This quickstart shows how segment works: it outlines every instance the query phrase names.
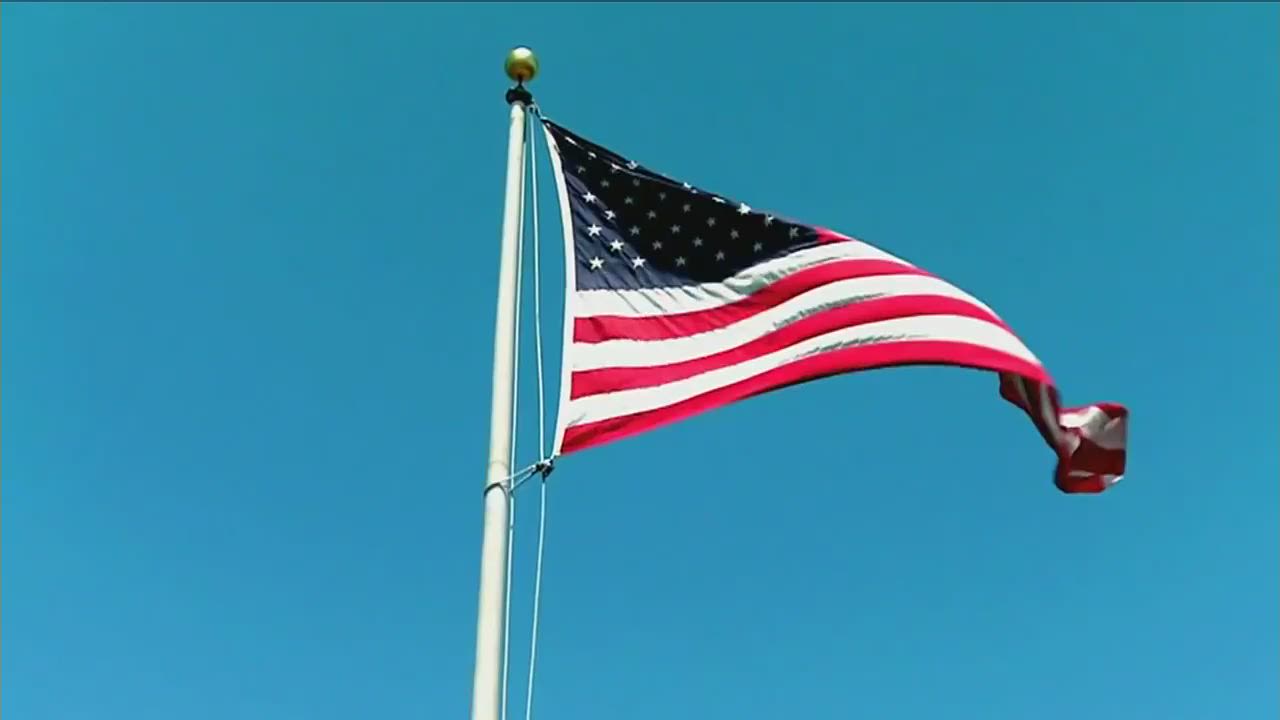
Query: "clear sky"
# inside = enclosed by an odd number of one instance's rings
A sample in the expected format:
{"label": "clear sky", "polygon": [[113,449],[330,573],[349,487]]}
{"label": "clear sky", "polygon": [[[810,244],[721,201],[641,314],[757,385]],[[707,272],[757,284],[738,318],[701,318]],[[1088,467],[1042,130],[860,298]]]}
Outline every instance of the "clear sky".
{"label": "clear sky", "polygon": [[[660,171],[788,215],[865,238],[970,290],[1002,314],[1053,372],[1069,404],[1115,399],[1132,408],[1128,478],[1104,496],[1063,496],[1051,486],[1052,455],[988,374],[940,367],[877,371],[798,386],[563,460],[552,479],[536,714],[566,720],[681,718],[1273,719],[1277,706],[1277,239],[1278,13],[1276,5],[300,5],[4,5],[3,9],[4,716],[13,720],[462,718],[470,701],[506,124],[502,57],[514,43],[534,45],[544,65],[534,90],[549,117]],[[512,667],[525,672],[536,495],[519,497]],[[543,174],[549,383],[556,389],[562,272],[555,203]],[[537,459],[532,354],[524,355],[520,461]]]}

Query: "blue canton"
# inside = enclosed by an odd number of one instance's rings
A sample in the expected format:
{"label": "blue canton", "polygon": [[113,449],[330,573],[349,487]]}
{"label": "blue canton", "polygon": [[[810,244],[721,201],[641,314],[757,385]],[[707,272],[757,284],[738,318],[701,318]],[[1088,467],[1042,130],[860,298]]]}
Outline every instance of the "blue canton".
{"label": "blue canton", "polygon": [[559,150],[573,226],[577,289],[631,289],[673,287],[723,281],[756,264],[819,243],[817,229],[758,211],[743,203],[665,177],[542,118]]}

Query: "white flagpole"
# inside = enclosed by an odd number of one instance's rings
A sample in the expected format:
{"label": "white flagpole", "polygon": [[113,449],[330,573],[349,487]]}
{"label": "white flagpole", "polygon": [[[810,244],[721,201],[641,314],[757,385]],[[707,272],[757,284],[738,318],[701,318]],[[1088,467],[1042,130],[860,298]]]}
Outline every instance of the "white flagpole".
{"label": "white flagpole", "polygon": [[511,107],[495,331],[489,460],[484,489],[483,533],[472,709],[472,720],[499,720],[502,691],[502,661],[505,624],[506,562],[508,554],[507,535],[509,516],[511,425],[513,390],[514,343],[517,274],[516,259],[524,184],[525,108],[533,99],[522,85],[537,73],[537,59],[528,48],[514,48],[506,59],[506,73],[518,84],[506,94]]}

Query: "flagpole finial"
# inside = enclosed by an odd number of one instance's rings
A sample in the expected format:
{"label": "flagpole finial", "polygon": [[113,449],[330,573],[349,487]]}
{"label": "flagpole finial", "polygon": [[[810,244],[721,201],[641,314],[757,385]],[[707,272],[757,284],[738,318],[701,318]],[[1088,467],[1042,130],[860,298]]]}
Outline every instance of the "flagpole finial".
{"label": "flagpole finial", "polygon": [[520,84],[530,81],[535,77],[538,71],[538,61],[536,56],[530,48],[523,46],[519,46],[512,49],[507,55],[505,63],[505,71],[510,79]]}

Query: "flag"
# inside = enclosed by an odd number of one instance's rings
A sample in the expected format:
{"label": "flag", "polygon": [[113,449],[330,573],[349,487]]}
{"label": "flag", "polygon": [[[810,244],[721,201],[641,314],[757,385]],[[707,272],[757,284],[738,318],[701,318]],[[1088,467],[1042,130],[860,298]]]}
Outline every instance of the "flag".
{"label": "flag", "polygon": [[992,309],[954,285],[865,242],[828,229],[791,220],[665,176],[590,141],[545,118],[540,118],[551,153],[565,232],[567,279],[564,367],[554,454],[566,454],[640,433],[765,392],[837,374],[884,367],[927,364],[966,367],[999,373],[999,395],[1025,412],[1058,459],[1054,484],[1067,493],[1099,493],[1123,477],[1128,410],[1112,402],[1063,409],[1053,379],[1036,357]]}

